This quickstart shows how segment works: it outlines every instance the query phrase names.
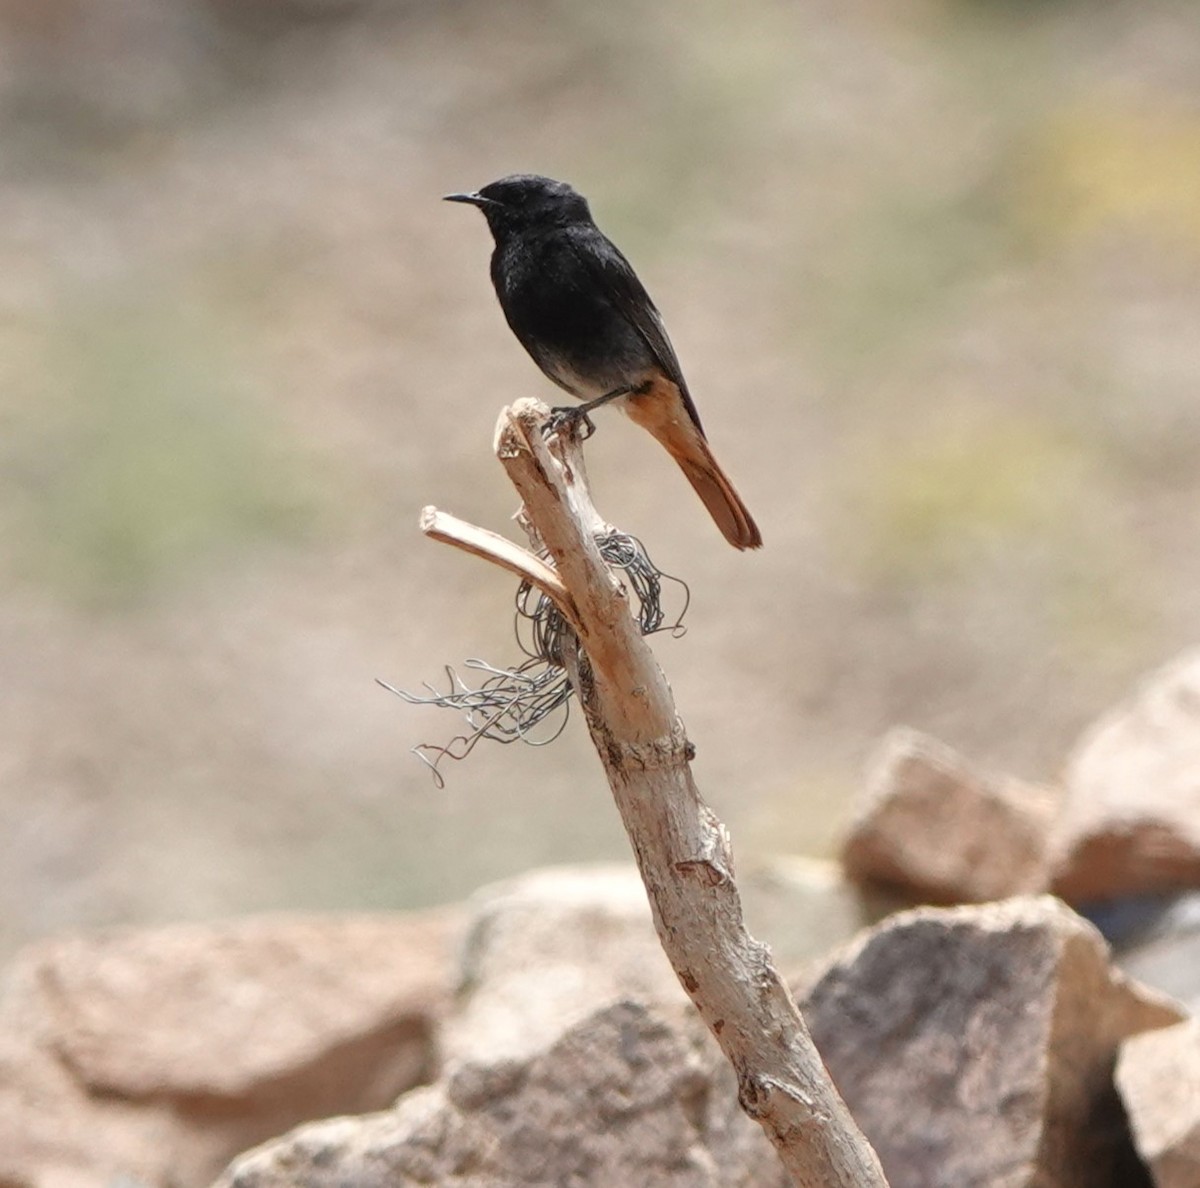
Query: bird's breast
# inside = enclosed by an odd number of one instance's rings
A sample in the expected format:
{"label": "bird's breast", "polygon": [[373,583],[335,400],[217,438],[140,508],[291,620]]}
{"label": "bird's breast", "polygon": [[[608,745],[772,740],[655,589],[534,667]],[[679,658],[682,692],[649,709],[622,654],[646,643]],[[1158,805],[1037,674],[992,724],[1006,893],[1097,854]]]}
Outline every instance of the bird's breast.
{"label": "bird's breast", "polygon": [[647,346],[627,320],[614,308],[607,293],[578,258],[570,244],[553,236],[517,237],[497,247],[492,261],[492,279],[503,311],[514,334],[548,377],[578,398],[593,398],[623,386],[634,386],[654,362]]}

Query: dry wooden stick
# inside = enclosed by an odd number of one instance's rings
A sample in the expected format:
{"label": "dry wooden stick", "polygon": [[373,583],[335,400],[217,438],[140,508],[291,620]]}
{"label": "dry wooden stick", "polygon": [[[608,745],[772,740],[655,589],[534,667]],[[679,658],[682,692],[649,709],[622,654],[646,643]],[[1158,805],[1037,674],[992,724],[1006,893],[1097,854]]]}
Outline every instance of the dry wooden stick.
{"label": "dry wooden stick", "polygon": [[578,441],[570,434],[543,435],[548,410],[538,402],[524,399],[500,414],[496,451],[523,500],[525,516],[550,554],[553,567],[507,541],[426,508],[421,524],[433,536],[486,558],[534,583],[554,600],[575,631],[580,647],[564,657],[645,882],[658,935],[675,972],[738,1075],[740,1103],[773,1141],[794,1184],[803,1188],[887,1188],[878,1160],[830,1080],[787,987],[773,965],[768,948],[752,939],[744,927],[727,831],[700,797],[689,770],[692,752],[666,680],[630,614],[624,590],[603,562],[593,536],[602,521],[592,505]]}

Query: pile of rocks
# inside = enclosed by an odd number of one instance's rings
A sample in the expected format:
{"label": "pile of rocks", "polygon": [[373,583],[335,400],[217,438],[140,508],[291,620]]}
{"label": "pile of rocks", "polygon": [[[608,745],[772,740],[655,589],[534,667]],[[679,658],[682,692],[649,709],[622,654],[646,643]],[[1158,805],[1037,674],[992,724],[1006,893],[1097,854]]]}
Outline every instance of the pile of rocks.
{"label": "pile of rocks", "polygon": [[[462,909],[412,916],[263,920],[50,941],[30,949],[12,966],[0,1005],[0,1186],[203,1185],[231,1188],[357,1188],[641,1185],[686,1188],[787,1184],[773,1149],[738,1108],[735,1077],[692,1012],[657,943],[640,881],[630,867],[544,870],[481,892]],[[1200,997],[1200,912],[1190,894],[1200,875],[1200,655],[1168,668],[1084,735],[1058,787],[1036,788],[984,773],[937,741],[903,730],[886,739],[838,864],[791,859],[741,879],[750,929],[773,945],[834,1081],[878,1153],[892,1188],[976,1185],[1039,1188],[1181,1188],[1200,1184],[1200,1030],[1187,1011]]]}
{"label": "pile of rocks", "polygon": [[[1150,677],[1135,694],[1088,729],[1066,762],[1060,785],[1039,787],[984,772],[937,741],[910,731],[896,731],[885,740],[842,854],[846,874],[862,887],[887,888],[901,898],[937,903],[970,903],[1041,891],[1051,892],[1096,922],[1114,946],[1116,963],[1129,974],[1174,996],[1191,1013],[1200,1005],[1200,655],[1192,652]],[[1134,1038],[1120,1045],[1116,1081],[1139,1151],[1160,1188],[1200,1185],[1200,1033],[1193,1019]],[[1086,1017],[1095,1018],[1090,1000],[1075,1004]]]}
{"label": "pile of rocks", "polygon": [[986,775],[939,742],[903,729],[888,736],[869,777],[867,791],[842,855],[848,875],[860,883],[889,885],[903,895],[941,903],[977,902],[1045,889],[1076,906],[1200,888],[1200,654],[1194,652],[1151,677],[1129,701],[1110,712],[1088,729],[1067,761],[1060,785],[1035,788],[1011,778]]}
{"label": "pile of rocks", "polygon": [[237,1151],[310,1118],[377,1108],[434,1074],[434,1032],[449,999],[455,912],[389,917],[269,918],[214,925],[190,925],[43,941],[21,952],[6,974],[0,999],[0,1184],[5,1188],[96,1188],[205,1185]]}

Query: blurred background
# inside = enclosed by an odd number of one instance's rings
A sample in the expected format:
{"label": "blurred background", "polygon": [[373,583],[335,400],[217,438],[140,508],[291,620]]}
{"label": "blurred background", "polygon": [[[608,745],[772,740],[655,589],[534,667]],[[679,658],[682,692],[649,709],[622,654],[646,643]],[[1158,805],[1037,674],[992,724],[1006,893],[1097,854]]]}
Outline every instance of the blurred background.
{"label": "blurred background", "polygon": [[699,785],[732,829],[742,865],[778,850],[829,853],[874,741],[898,722],[930,730],[981,760],[1036,779],[1052,778],[1081,726],[1200,633],[1200,10],[1193,0],[853,0],[849,2],[561,0],[4,0],[0,5],[0,950],[64,926],[195,918],[268,909],[409,907],[460,897],[478,884],[534,864],[627,854],[601,771],[577,717],[553,748],[482,746],[438,788],[408,749],[458,731],[450,714],[404,706],[374,679],[414,689],[467,657],[513,662],[510,581],[418,535],[415,518],[427,502],[504,532],[516,500],[490,450],[497,410],[520,395],[558,399],[507,332],[486,276],[491,241],[478,213],[437,199],[519,170],[570,179],[634,263],[665,315],[715,448],[762,525],[767,547],[755,556],[729,550],[666,455],[622,417],[605,414],[588,450],[597,504],[693,589],[687,636],[655,643],[698,752]]}

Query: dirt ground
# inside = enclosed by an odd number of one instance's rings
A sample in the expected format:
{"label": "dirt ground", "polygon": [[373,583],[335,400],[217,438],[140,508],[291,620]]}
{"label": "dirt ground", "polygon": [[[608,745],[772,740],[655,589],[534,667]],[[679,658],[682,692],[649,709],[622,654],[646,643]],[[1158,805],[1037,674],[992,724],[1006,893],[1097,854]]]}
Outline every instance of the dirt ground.
{"label": "dirt ground", "polygon": [[511,587],[504,578],[419,538],[416,513],[430,502],[501,531],[515,502],[489,449],[497,410],[519,395],[555,396],[508,334],[487,281],[488,234],[477,213],[437,198],[524,169],[571,179],[635,264],[664,313],[713,443],[764,530],[760,555],[727,548],[671,463],[623,417],[605,414],[588,453],[599,506],[692,587],[687,635],[655,644],[698,752],[699,785],[731,827],[742,865],[775,850],[828,852],[879,733],[899,722],[933,731],[981,760],[1049,779],[1081,726],[1200,632],[1200,335],[1200,14],[1191,0],[748,4],[307,0],[6,0],[0,21],[0,948],[66,926],[200,917],[279,907],[407,906],[458,897],[482,882],[533,864],[626,853],[601,775],[578,721],[549,749],[481,747],[437,789],[408,748],[454,735],[456,722],[391,698],[374,678],[415,689],[471,656],[511,662]]}

